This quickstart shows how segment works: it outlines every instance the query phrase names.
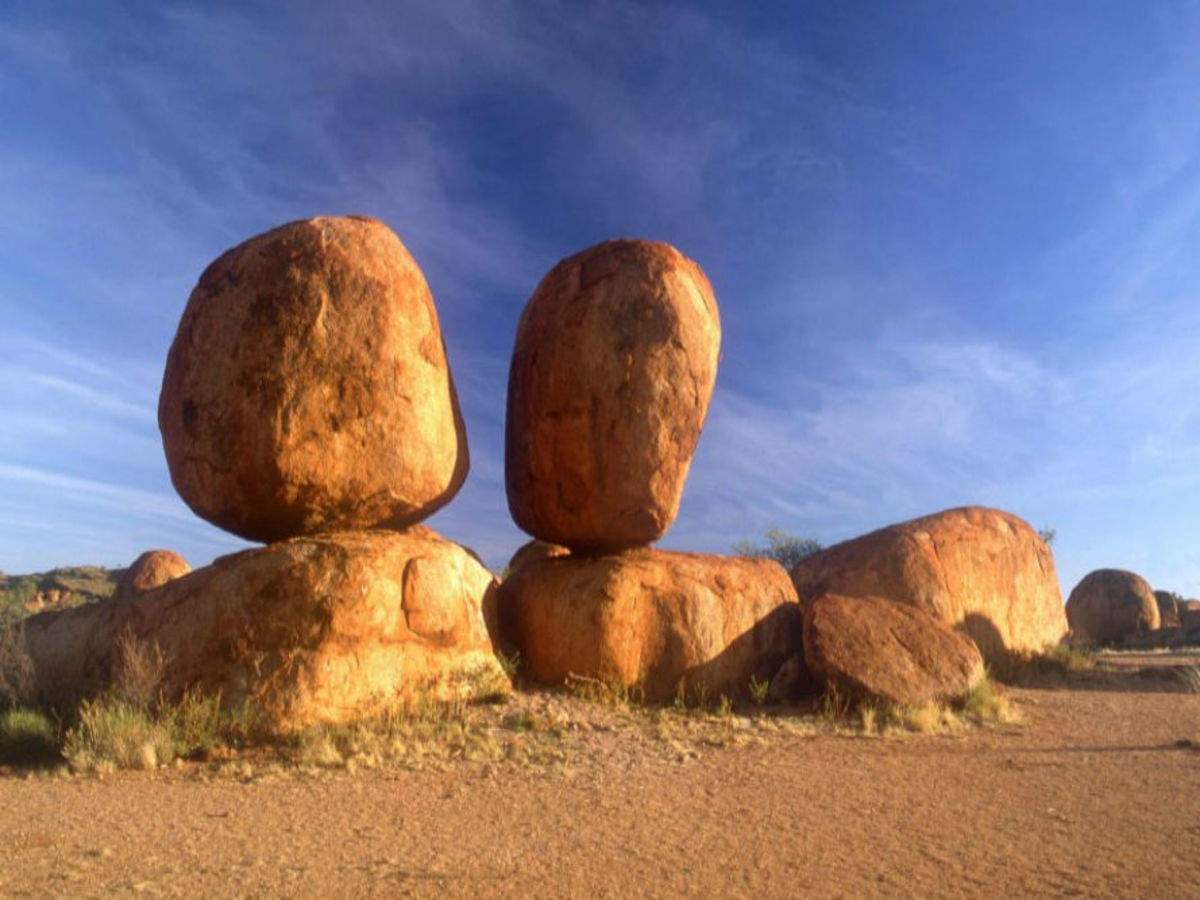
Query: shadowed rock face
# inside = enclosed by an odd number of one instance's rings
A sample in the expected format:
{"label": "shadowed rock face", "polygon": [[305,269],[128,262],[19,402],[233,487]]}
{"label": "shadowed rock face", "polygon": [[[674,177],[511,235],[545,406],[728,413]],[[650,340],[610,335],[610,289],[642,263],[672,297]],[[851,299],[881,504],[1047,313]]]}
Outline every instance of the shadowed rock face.
{"label": "shadowed rock face", "polygon": [[661,537],[676,516],[683,486],[711,398],[718,363],[720,324],[713,292],[700,267],[666,244],[637,241],[614,241],[597,245],[559,263],[541,282],[520,317],[510,371],[506,428],[506,486],[510,511],[519,527],[541,540],[578,549],[610,549],[647,544]]}
{"label": "shadowed rock face", "polygon": [[114,597],[128,599],[160,586],[191,571],[190,566],[182,556],[170,550],[150,550],[141,554],[123,574],[114,592]]}
{"label": "shadowed rock face", "polygon": [[556,685],[572,674],[626,687],[640,686],[649,701],[670,700],[678,694],[739,697],[747,692],[752,677],[768,682],[786,659],[801,650],[800,609],[786,572],[773,560],[634,550],[618,554],[593,557],[568,556],[534,561],[514,571],[501,587],[498,607],[501,632],[520,653],[525,671],[537,681]]}
{"label": "shadowed rock face", "polygon": [[918,607],[942,623],[961,630],[975,640],[985,659],[1000,661],[1009,653],[1037,652],[1058,643],[1068,631],[1052,553],[1027,523],[1008,513],[978,506],[954,509],[891,526],[813,554],[794,567],[791,574],[802,602],[830,592],[855,597],[877,597]]}
{"label": "shadowed rock face", "polygon": [[1095,644],[1113,643],[1127,637],[1158,629],[1161,624],[1158,604],[1150,586],[1143,578],[1129,571],[1113,569],[1100,569],[1087,574],[1071,593],[1066,606],[1066,612],[1073,637]]}
{"label": "shadowed rock face", "polygon": [[248,699],[264,714],[267,726],[280,734],[318,722],[339,722],[376,713],[396,700],[453,690],[455,679],[467,679],[466,692],[475,684],[502,685],[506,682],[494,656],[484,618],[494,600],[495,579],[459,546],[418,525],[406,532],[349,532],[295,539],[229,556],[132,599],[37,615],[24,623],[24,643],[34,664],[36,691],[43,700],[66,702],[101,692],[111,683],[117,639],[127,632],[134,640],[157,645],[167,661],[162,688],[170,697],[194,687],[235,704]]}
{"label": "shadowed rock face", "polygon": [[1200,628],[1200,600],[1192,599],[1188,599],[1181,602],[1179,610],[1180,626],[1185,629]]}
{"label": "shadowed rock face", "polygon": [[468,462],[465,435],[432,298],[421,272],[396,235],[376,220],[351,218],[319,218],[287,224],[233,248],[207,267],[190,297],[168,357],[159,404],[159,423],[172,480],[180,495],[199,516],[249,540],[272,541],[308,533],[379,526],[402,527],[428,516],[454,496],[467,474]]}
{"label": "shadowed rock face", "polygon": [[1180,612],[1178,602],[1175,595],[1171,592],[1155,590],[1154,595],[1159,610],[1160,628],[1174,628],[1180,626]]}
{"label": "shadowed rock face", "polygon": [[952,701],[964,696],[985,676],[982,656],[973,641],[914,606],[871,597],[847,597],[827,593],[804,605],[804,658],[812,675],[856,699],[878,699],[900,704],[920,704],[931,701]]}

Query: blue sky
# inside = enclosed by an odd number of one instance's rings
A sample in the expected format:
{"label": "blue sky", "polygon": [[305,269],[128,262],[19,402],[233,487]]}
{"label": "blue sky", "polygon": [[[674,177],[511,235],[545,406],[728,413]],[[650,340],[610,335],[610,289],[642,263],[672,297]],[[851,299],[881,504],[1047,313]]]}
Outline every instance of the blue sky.
{"label": "blue sky", "polygon": [[1055,548],[1064,593],[1096,566],[1132,567],[1160,586],[1200,595],[1200,296],[1200,8],[1195,3],[903,4],[588,4],[454,0],[428,4],[6,3],[0,27],[0,569],[13,572],[77,563],[125,564],[146,547],[172,547],[197,564],[244,545],[194,517],[171,490],[154,417],[163,361],[182,308],[203,266],[226,248],[283,221],[319,214],[370,213],[395,228],[425,271],[436,299],[469,430],[472,472],[461,494],[429,523],[500,565],[522,540],[504,505],[502,443],[506,372],[518,314],[538,280],[558,259],[602,239],[627,235],[668,241],[702,264],[716,289],[725,327],[719,381],[677,521],[661,546],[720,552],[775,525],[831,543],[901,519],[969,502],[997,506],[1059,532]]}

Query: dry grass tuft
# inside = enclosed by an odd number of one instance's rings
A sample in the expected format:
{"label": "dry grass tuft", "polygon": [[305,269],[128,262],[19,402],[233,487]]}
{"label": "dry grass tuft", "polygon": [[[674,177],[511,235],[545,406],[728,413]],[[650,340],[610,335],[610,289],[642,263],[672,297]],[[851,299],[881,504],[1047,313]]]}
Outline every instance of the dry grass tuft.
{"label": "dry grass tuft", "polygon": [[1200,665],[1193,664],[1178,668],[1178,677],[1187,693],[1200,694]]}

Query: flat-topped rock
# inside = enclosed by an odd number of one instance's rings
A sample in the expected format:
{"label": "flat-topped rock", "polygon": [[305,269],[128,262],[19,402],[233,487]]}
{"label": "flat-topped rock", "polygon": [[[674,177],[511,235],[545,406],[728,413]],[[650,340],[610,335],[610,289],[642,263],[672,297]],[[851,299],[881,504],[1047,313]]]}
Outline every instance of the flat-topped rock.
{"label": "flat-topped rock", "polygon": [[221,697],[226,704],[252,703],[272,731],[284,733],[313,724],[344,722],[421,699],[466,698],[503,689],[508,682],[496,661],[484,619],[486,607],[494,602],[495,578],[459,546],[418,525],[405,532],[378,531],[350,532],[298,538],[231,555],[124,603],[101,603],[32,617],[24,623],[22,640],[34,664],[36,693],[45,702],[69,702],[105,691],[112,677],[118,638],[124,635],[148,647],[156,645],[166,661],[161,690],[170,698],[192,688]]}
{"label": "flat-topped rock", "polygon": [[682,693],[688,699],[746,696],[753,678],[767,684],[787,658],[801,651],[801,612],[792,586],[783,568],[773,560],[678,553],[649,550],[635,550],[595,557],[568,556],[535,560],[515,570],[503,583],[499,594],[500,631],[519,654],[525,672],[539,682],[558,685],[574,675],[637,691],[648,701],[667,701]]}

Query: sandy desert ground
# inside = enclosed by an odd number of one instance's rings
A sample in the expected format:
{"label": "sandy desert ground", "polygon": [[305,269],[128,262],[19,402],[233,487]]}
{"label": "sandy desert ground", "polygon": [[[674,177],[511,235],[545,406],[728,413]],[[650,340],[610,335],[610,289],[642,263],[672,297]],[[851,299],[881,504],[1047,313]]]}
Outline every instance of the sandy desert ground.
{"label": "sandy desert ground", "polygon": [[748,740],[641,743],[597,713],[579,750],[550,766],[456,765],[417,771],[273,770],[239,776],[236,766],[216,775],[205,765],[97,778],[12,772],[0,779],[0,894],[8,896],[131,894],[186,896],[532,895],[645,896],[1079,895],[1184,896],[1200,893],[1200,696],[1186,691],[1172,667],[1197,661],[1195,656],[1148,654],[1116,658],[1117,673],[1065,686],[1011,689],[1024,723],[951,735],[857,736],[782,730]]}

